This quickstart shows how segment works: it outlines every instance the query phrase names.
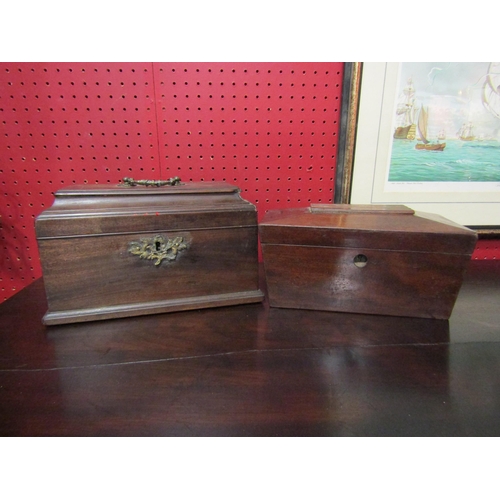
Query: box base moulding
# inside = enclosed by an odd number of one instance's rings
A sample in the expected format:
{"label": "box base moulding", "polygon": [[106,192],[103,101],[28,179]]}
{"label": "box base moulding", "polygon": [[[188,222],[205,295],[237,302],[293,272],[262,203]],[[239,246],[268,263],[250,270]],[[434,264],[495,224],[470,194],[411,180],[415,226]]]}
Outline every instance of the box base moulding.
{"label": "box base moulding", "polygon": [[43,323],[47,325],[55,325],[109,319],[170,312],[236,305],[262,302],[264,295],[259,289],[254,291],[242,292],[214,295],[200,296],[189,298],[165,300],[155,302],[141,303],[95,308],[83,310],[83,309],[63,311],[48,311],[43,318]]}

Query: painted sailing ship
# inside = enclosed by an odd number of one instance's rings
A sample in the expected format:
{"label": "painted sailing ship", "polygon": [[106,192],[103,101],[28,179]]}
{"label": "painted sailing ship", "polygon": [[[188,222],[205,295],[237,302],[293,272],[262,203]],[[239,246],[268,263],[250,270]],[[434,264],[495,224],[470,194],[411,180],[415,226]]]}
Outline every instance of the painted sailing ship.
{"label": "painted sailing ship", "polygon": [[420,142],[416,143],[415,149],[419,150],[438,151],[443,151],[447,144],[443,142],[432,143],[428,140],[427,136],[428,116],[428,110],[422,106],[419,113],[418,122],[418,131],[420,138]]}
{"label": "painted sailing ship", "polygon": [[476,140],[476,137],[474,133],[474,127],[472,123],[468,123],[470,124],[463,124],[459,131],[458,132],[458,138],[463,141],[468,141],[468,142]]}
{"label": "painted sailing ship", "polygon": [[415,95],[412,78],[409,78],[399,98],[396,111],[397,117],[397,126],[393,136],[396,139],[403,139],[414,140],[416,137],[416,127],[415,118],[416,114]]}

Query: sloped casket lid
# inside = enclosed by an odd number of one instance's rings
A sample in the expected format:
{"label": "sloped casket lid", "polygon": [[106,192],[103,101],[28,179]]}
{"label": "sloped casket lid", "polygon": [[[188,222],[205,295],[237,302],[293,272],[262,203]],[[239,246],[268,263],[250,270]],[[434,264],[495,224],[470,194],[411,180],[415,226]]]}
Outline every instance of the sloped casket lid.
{"label": "sloped casket lid", "polygon": [[473,252],[478,235],[473,231],[435,214],[417,212],[403,205],[356,205],[314,204],[307,208],[290,209],[269,211],[260,224],[260,235],[262,244],[315,246],[350,248],[366,248],[386,250],[464,254]]}
{"label": "sloped casket lid", "polygon": [[255,225],[255,206],[241,197],[239,187],[223,182],[190,182],[178,185],[156,187],[117,185],[74,186],[56,191],[53,205],[42,213],[36,220],[37,237],[42,238],[86,235],[109,234],[139,231],[152,231],[166,227],[173,229],[194,229],[227,226]]}

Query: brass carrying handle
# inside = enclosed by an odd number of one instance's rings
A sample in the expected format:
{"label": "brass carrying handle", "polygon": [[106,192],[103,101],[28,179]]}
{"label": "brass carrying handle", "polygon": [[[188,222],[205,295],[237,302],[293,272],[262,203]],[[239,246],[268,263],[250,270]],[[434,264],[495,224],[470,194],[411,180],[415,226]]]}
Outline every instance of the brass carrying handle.
{"label": "brass carrying handle", "polygon": [[158,187],[168,185],[172,186],[179,185],[181,181],[180,177],[175,176],[167,180],[134,180],[133,178],[125,177],[123,179],[123,183],[128,186],[136,186],[138,185],[152,187]]}

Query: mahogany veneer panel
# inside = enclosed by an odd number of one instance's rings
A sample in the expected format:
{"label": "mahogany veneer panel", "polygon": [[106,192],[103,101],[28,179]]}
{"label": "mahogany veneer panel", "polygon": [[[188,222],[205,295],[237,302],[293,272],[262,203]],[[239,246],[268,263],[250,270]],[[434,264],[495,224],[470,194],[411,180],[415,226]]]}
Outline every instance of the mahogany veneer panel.
{"label": "mahogany veneer panel", "polygon": [[294,308],[444,319],[449,318],[460,289],[466,267],[474,249],[477,236],[475,232],[435,215],[418,213],[404,206],[350,205],[314,205],[307,209],[294,209],[269,212],[259,226],[270,303],[272,307]]}

